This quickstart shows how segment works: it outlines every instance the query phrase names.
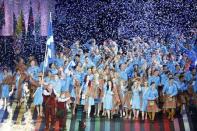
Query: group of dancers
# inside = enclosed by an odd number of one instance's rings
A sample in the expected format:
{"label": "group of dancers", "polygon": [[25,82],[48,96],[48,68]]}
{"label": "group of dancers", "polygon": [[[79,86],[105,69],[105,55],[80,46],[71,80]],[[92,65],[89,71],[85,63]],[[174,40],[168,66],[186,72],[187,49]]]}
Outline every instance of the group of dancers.
{"label": "group of dancers", "polygon": [[[109,119],[113,118],[114,114],[119,114],[119,116],[128,119],[138,120],[139,119],[144,120],[149,119],[154,122],[155,117],[155,113],[162,111],[167,114],[169,119],[172,121],[178,108],[181,113],[182,107],[192,104],[197,107],[197,80],[196,65],[194,65],[191,59],[180,49],[177,51],[172,49],[173,47],[161,42],[157,40],[149,42],[145,42],[142,38],[136,37],[127,49],[120,48],[115,41],[109,40],[104,41],[103,45],[98,46],[93,38],[88,46],[86,51],[80,48],[80,42],[78,41],[72,45],[70,53],[58,52],[55,58],[51,60],[47,68],[44,68],[44,62],[38,64],[35,57],[30,57],[28,62],[25,63],[22,57],[18,60],[15,71],[11,72],[8,67],[5,67],[0,74],[1,94],[4,110],[9,102],[9,98],[13,97],[16,101],[18,106],[20,106],[24,103],[27,103],[27,109],[28,107],[28,101],[32,101],[36,108],[38,117],[44,117],[46,121],[46,128],[49,129],[50,125],[53,126],[56,120],[60,121],[60,128],[64,127],[66,115],[66,111],[71,111],[74,116],[78,105],[83,105],[83,111],[87,113],[87,119],[93,116],[98,117],[104,116]],[[94,111],[94,115],[90,113]]]}

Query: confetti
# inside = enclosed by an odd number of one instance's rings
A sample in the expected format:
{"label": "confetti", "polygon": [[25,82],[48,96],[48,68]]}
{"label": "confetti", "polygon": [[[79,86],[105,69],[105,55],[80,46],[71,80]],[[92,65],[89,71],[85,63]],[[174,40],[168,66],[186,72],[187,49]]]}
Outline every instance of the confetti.
{"label": "confetti", "polygon": [[[189,36],[192,33],[189,31],[197,27],[197,2],[193,0],[183,1],[157,0],[130,1],[110,0],[99,0],[97,1],[93,0],[72,2],[74,1],[63,1],[57,0],[54,5],[53,16],[54,40],[55,38],[56,49],[60,51],[63,49],[58,43],[64,43],[68,47],[73,44],[76,40],[80,40],[82,45],[91,38],[95,38],[98,44],[102,44],[104,40],[110,38],[114,40],[117,40],[119,45],[122,45],[122,40],[126,38],[127,39],[131,39],[136,36],[150,39],[158,36],[166,39],[175,34],[179,34],[183,33],[185,36]],[[40,22],[40,15],[36,20],[35,25],[33,33],[35,40],[34,45],[24,42],[26,40],[22,39],[22,43],[26,44],[16,45],[10,46],[14,41],[13,37],[0,37],[0,42],[4,44],[0,45],[1,50],[0,51],[0,66],[11,65],[9,66],[14,66],[13,58],[16,59],[20,55],[27,57],[25,58],[26,62],[28,58],[32,53],[37,58],[38,62],[42,61],[44,56],[45,48],[46,37],[42,37],[35,34],[39,34]],[[62,41],[67,40],[66,44]]]}

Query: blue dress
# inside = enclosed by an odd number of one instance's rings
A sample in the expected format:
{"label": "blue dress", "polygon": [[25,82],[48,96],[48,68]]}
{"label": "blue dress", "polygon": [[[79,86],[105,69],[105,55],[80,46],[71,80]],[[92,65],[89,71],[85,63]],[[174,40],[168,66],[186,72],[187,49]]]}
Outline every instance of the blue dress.
{"label": "blue dress", "polygon": [[62,83],[61,86],[61,91],[64,92],[68,91],[68,88],[66,86],[66,79],[60,79],[61,83]]}
{"label": "blue dress", "polygon": [[126,71],[120,71],[119,74],[121,79],[125,80],[126,82],[128,79],[128,75]]}
{"label": "blue dress", "polygon": [[150,100],[156,100],[154,99],[158,98],[158,92],[156,88],[152,89],[152,87],[149,87],[147,95],[147,99]]}
{"label": "blue dress", "polygon": [[64,64],[64,59],[60,58],[56,58],[55,61],[55,65],[56,63],[57,67],[62,67]]}
{"label": "blue dress", "polygon": [[153,81],[154,83],[155,81],[156,89],[160,83],[160,77],[158,76],[153,76],[155,75],[151,76],[148,78],[148,81],[149,87]]}
{"label": "blue dress", "polygon": [[34,100],[33,101],[34,105],[42,105],[43,101],[43,95],[42,97],[43,88],[42,87],[38,87],[34,94]]}
{"label": "blue dress", "polygon": [[95,105],[94,98],[92,97],[88,97],[88,105],[92,105],[90,106]]}
{"label": "blue dress", "polygon": [[37,81],[38,79],[38,75],[41,70],[40,69],[38,66],[34,66],[32,67],[33,66],[29,67],[27,71],[29,75],[32,75],[33,79]]}
{"label": "blue dress", "polygon": [[148,87],[146,90],[143,86],[142,91],[142,102],[141,111],[146,112],[147,110],[148,101],[147,97],[148,93]]}
{"label": "blue dress", "polygon": [[61,94],[62,82],[59,78],[58,80],[51,80],[50,82],[53,86],[57,94],[60,95]]}
{"label": "blue dress", "polygon": [[165,93],[170,96],[176,96],[178,92],[176,84],[174,82],[171,86],[168,82],[167,86],[166,84],[163,89],[163,93]]}
{"label": "blue dress", "polygon": [[140,93],[139,95],[140,91],[141,90],[133,88],[132,92],[133,90],[132,101],[132,109],[135,109],[139,110],[140,108]]}
{"label": "blue dress", "polygon": [[108,110],[112,110],[113,106],[113,98],[112,91],[110,90],[105,90],[105,95],[103,105],[104,103],[104,109]]}
{"label": "blue dress", "polygon": [[0,72],[0,82],[1,84],[4,78],[3,79],[3,74],[4,73]]}
{"label": "blue dress", "polygon": [[76,99],[75,89],[74,88],[73,77],[69,76],[66,76],[66,89],[68,89],[71,96],[72,97]]}
{"label": "blue dress", "polygon": [[3,84],[2,87],[2,95],[1,93],[2,98],[8,98],[9,96],[9,85],[5,84]]}

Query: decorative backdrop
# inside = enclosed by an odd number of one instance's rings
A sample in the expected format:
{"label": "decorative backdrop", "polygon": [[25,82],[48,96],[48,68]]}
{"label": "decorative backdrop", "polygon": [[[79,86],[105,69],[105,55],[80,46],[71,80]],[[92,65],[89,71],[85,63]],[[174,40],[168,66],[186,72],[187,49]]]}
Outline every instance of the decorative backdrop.
{"label": "decorative backdrop", "polygon": [[[33,15],[34,19],[38,19],[36,18],[40,17],[40,35],[42,36],[46,36],[47,34],[48,15],[50,10],[53,10],[53,8],[48,8],[48,6],[54,6],[53,2],[56,2],[53,0],[0,0],[0,6],[3,5],[4,5],[5,18],[5,22],[4,26],[0,30],[0,35],[3,36],[12,36],[14,32],[13,29],[13,15],[14,13],[17,20],[20,15],[21,10],[22,11],[24,15],[25,25],[25,30],[27,31],[28,26],[28,22],[29,14],[30,7],[32,7]],[[0,23],[1,23],[1,19],[2,20],[0,16]],[[1,17],[1,12],[0,10],[0,15]]]}

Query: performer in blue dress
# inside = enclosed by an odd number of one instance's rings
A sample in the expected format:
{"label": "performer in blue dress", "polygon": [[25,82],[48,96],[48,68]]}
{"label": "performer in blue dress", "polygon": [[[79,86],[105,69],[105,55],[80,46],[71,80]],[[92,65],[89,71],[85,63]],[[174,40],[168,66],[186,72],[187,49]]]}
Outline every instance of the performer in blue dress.
{"label": "performer in blue dress", "polygon": [[1,87],[2,88],[1,91],[1,97],[3,100],[4,110],[7,106],[7,101],[9,97],[9,90],[10,86],[9,83],[10,79],[9,81],[10,77],[9,73],[7,69],[8,68],[3,69],[3,75],[2,73],[3,77],[2,75],[3,79]]}
{"label": "performer in blue dress", "polygon": [[50,83],[51,83],[54,88],[55,92],[56,90],[57,96],[58,97],[59,97],[61,93],[62,83],[62,82],[59,78],[58,74],[54,73],[56,74],[53,74],[54,79],[52,79]]}
{"label": "performer in blue dress", "polygon": [[160,81],[159,72],[157,69],[154,70],[154,74],[148,78],[149,87],[151,83],[154,82],[156,86],[156,89],[158,89],[159,84],[160,86]]}
{"label": "performer in blue dress", "polygon": [[140,84],[138,81],[134,81],[134,83],[132,87],[132,100],[131,98],[132,102],[132,107],[134,115],[133,120],[137,120],[139,115],[140,105],[140,93],[141,89]]}
{"label": "performer in blue dress", "polygon": [[32,80],[38,81],[38,76],[39,72],[41,72],[40,68],[37,66],[36,67],[35,60],[32,60],[30,63],[31,66],[27,69],[28,76],[29,75],[34,79]]}
{"label": "performer in blue dress", "polygon": [[107,112],[107,116],[109,120],[111,117],[111,111],[113,107],[113,94],[115,93],[112,92],[113,88],[113,84],[112,81],[109,80],[107,83],[106,87],[104,91],[104,108]]}
{"label": "performer in blue dress", "polygon": [[147,111],[150,118],[150,120],[152,120],[153,121],[155,117],[155,113],[160,111],[160,110],[157,105],[156,101],[158,98],[158,92],[156,88],[155,82],[153,82],[152,81],[151,86],[148,90],[147,96],[148,102]]}
{"label": "performer in blue dress", "polygon": [[169,79],[169,83],[168,83],[164,86],[163,93],[164,93],[166,97],[165,102],[163,107],[166,111],[167,109],[168,115],[168,119],[172,120],[174,119],[176,104],[176,96],[178,92],[176,84],[175,85],[174,80],[175,79],[171,78]]}
{"label": "performer in blue dress", "polygon": [[142,120],[146,119],[145,120],[147,119],[147,111],[148,99],[147,98],[149,86],[148,88],[148,82],[146,81],[145,80],[144,85],[142,88],[142,103],[141,107],[142,115]]}
{"label": "performer in blue dress", "polygon": [[[64,90],[66,92],[67,96],[68,97],[72,97],[72,99],[74,98],[75,100],[75,95],[73,82],[73,78],[72,74],[70,70],[68,70],[65,75],[66,75],[65,78],[65,86],[61,89]],[[69,106],[70,108],[70,103],[74,102],[71,100],[69,100],[70,101],[67,101],[66,105],[68,110],[69,109],[70,111]]]}
{"label": "performer in blue dress", "polygon": [[42,92],[43,94],[43,89],[42,85],[43,87],[42,83],[43,85],[42,81],[43,83],[42,78],[40,75],[38,79],[39,84],[39,88],[38,86],[34,94],[34,98],[33,102],[36,107],[37,111],[37,115],[38,117],[42,117],[43,115],[42,109],[43,110],[42,108],[43,98]]}
{"label": "performer in blue dress", "polygon": [[57,67],[60,67],[64,65],[64,56],[63,52],[60,52],[58,56],[55,60],[55,65],[56,63]]}

